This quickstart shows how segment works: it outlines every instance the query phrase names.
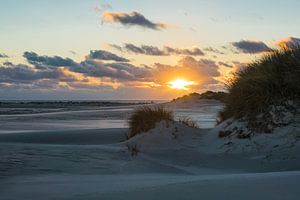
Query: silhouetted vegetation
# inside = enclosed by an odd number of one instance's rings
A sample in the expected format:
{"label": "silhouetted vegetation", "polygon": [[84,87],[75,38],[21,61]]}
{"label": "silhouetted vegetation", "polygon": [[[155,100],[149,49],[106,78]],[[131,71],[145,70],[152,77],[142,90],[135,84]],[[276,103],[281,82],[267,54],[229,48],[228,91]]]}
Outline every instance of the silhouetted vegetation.
{"label": "silhouetted vegetation", "polygon": [[227,97],[227,93],[225,92],[219,92],[207,91],[205,92],[200,94],[195,92],[187,95],[182,96],[172,100],[172,102],[179,101],[188,101],[192,99],[208,99],[222,101],[222,102],[225,101],[226,97]]}
{"label": "silhouetted vegetation", "polygon": [[266,55],[262,58],[250,64],[243,70],[235,74],[235,78],[227,83],[229,93],[225,102],[225,108],[220,114],[221,121],[232,117],[237,118],[245,117],[250,118],[265,112],[272,105],[282,105],[282,102],[299,100],[300,94],[300,46],[290,49],[286,49],[275,51],[273,53]]}

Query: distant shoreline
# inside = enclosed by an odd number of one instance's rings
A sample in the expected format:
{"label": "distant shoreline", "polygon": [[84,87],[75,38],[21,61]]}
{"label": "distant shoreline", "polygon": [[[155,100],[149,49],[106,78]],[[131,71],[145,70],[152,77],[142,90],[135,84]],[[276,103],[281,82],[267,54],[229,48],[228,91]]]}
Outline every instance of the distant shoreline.
{"label": "distant shoreline", "polygon": [[95,110],[103,108],[112,107],[123,107],[129,106],[148,105],[157,103],[152,101],[131,101],[133,102],[125,101],[4,101],[0,101],[0,115],[28,114],[46,113],[59,112],[68,111],[91,110]]}

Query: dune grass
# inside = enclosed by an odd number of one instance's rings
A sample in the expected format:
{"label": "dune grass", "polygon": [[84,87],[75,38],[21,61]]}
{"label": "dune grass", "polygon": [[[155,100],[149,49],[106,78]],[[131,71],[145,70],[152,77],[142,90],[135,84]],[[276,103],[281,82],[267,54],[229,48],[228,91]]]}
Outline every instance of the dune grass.
{"label": "dune grass", "polygon": [[300,94],[300,47],[298,46],[288,49],[284,49],[275,51],[250,64],[243,70],[235,74],[235,78],[228,82],[227,88],[229,93],[225,101],[225,107],[220,113],[221,120],[225,120],[232,117],[236,118],[247,117],[253,117],[266,111],[270,105],[276,105],[280,102],[290,100],[299,100]]}
{"label": "dune grass", "polygon": [[129,130],[128,139],[133,137],[138,134],[149,131],[150,130],[154,128],[156,124],[157,123],[161,121],[174,121],[174,117],[173,112],[164,108],[159,106],[155,107],[150,107],[142,106],[144,107],[139,107],[133,112],[128,121],[129,126]]}
{"label": "dune grass", "polygon": [[200,127],[196,124],[197,123],[190,118],[188,117],[180,117],[178,121],[178,122],[183,124],[189,127],[194,128],[198,128]]}

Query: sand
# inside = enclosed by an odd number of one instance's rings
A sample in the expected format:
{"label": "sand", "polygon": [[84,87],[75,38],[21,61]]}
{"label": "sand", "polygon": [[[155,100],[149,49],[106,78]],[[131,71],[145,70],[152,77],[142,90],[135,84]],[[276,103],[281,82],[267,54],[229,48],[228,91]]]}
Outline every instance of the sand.
{"label": "sand", "polygon": [[[65,130],[60,128],[54,129],[42,128],[24,132],[17,131],[21,127],[12,128],[0,134],[0,199],[7,200],[28,199],[70,199],[74,200],[81,199],[172,199],[273,199],[298,199],[300,193],[298,187],[300,179],[300,159],[299,126],[295,124],[277,129],[275,134],[269,134],[257,135],[250,139],[224,138],[219,138],[218,133],[224,124],[219,125],[215,128],[206,128],[196,129],[187,127],[177,122],[160,122],[155,129],[126,141],[123,134],[127,131],[126,127],[114,128],[79,128],[75,125]],[[136,146],[139,152],[134,157],[128,150],[128,146]],[[190,110],[195,110],[192,105]]]}

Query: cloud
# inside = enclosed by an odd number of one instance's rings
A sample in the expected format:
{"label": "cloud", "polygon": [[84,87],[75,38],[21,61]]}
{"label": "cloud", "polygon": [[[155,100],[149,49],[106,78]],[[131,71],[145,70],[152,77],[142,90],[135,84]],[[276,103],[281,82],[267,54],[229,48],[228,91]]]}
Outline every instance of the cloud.
{"label": "cloud", "polygon": [[291,48],[297,46],[299,46],[300,44],[300,38],[291,37],[287,37],[289,38],[286,38],[276,41],[275,44],[276,45],[282,48]]}
{"label": "cloud", "polygon": [[108,60],[120,62],[128,62],[131,61],[127,59],[122,57],[118,56],[117,55],[107,51],[101,50],[92,50],[94,51],[90,51],[89,58],[94,59],[104,60]]}
{"label": "cloud", "polygon": [[[150,67],[145,65],[140,66],[136,66],[127,62],[119,62],[113,60],[109,63],[99,59],[99,57],[89,53],[82,62],[77,62],[69,58],[65,58],[58,56],[52,56],[42,55],[32,52],[25,52],[24,55],[30,65],[8,63],[0,64],[0,94],[5,94],[6,97],[19,94],[49,94],[49,92],[56,94],[74,94],[80,92],[83,94],[88,91],[101,91],[101,95],[105,90],[109,96],[114,93],[118,96],[123,93],[127,98],[139,91],[143,93],[151,91],[151,95],[163,96],[170,99],[170,95],[175,95],[174,91],[171,91],[166,83],[177,78],[186,78],[197,83],[191,87],[195,92],[202,88],[216,87],[220,83],[215,79],[220,76],[218,63],[212,60],[206,59],[196,59],[190,56],[184,57],[175,66],[166,65],[158,63]],[[102,53],[100,58],[103,59]],[[161,92],[157,92],[158,88]],[[41,93],[36,92],[41,90]]]}
{"label": "cloud", "polygon": [[[33,52],[25,52],[24,55],[28,62],[34,66],[38,70],[55,70],[55,68],[66,67],[70,71],[93,77],[97,77],[101,78],[106,77],[118,80],[127,81],[132,80],[136,80],[140,78],[142,74],[147,74],[148,67],[144,66],[138,67],[128,63],[123,63],[130,61],[128,60],[106,51],[98,50],[96,51],[90,51],[90,54],[86,58],[86,59],[78,63],[73,60],[69,58],[63,58],[59,56],[41,56]],[[101,60],[108,60],[119,61],[112,63],[105,63]]]}
{"label": "cloud", "polygon": [[119,23],[125,26],[139,26],[145,28],[156,30],[166,29],[168,27],[166,24],[162,23],[156,23],[151,21],[141,14],[137,12],[126,13],[120,12],[109,12],[107,11],[103,13],[102,18],[102,22],[109,23]]}
{"label": "cloud", "polygon": [[[78,63],[73,60],[69,58],[63,58],[59,56],[41,56],[34,52],[26,52],[22,55],[26,58],[27,62],[33,65],[37,68],[44,69],[46,69],[50,67],[67,67],[74,68],[74,69],[82,67],[84,63]],[[92,50],[89,55],[88,55],[86,60],[101,60],[108,61],[106,60],[121,62],[129,62],[129,60],[125,58],[116,55],[107,51],[99,50]],[[102,63],[100,62],[94,62],[95,64],[98,63]]]}
{"label": "cloud", "polygon": [[5,55],[7,54],[0,53],[0,58],[9,58],[9,56]]}
{"label": "cloud", "polygon": [[117,50],[131,53],[148,55],[153,56],[163,56],[176,55],[195,56],[202,56],[205,54],[204,53],[201,49],[197,48],[186,49],[184,48],[175,48],[167,46],[166,46],[161,49],[155,46],[145,45],[137,46],[135,45],[130,43],[126,43],[123,47],[118,45],[111,44],[110,46],[113,48],[117,49]]}
{"label": "cloud", "polygon": [[154,56],[161,56],[168,55],[163,51],[158,48],[158,47],[147,45],[143,45],[140,47],[136,46],[132,44],[125,44],[124,49],[128,52],[138,54],[142,54]]}
{"label": "cloud", "polygon": [[[98,58],[98,56],[92,53],[87,56],[86,59],[80,62],[76,62],[71,59],[57,56],[41,56],[33,52],[25,52],[24,56],[32,66],[24,65],[15,65],[11,63],[1,66],[0,70],[1,70],[0,82],[20,84],[29,84],[46,80],[51,80],[69,85],[77,85],[92,79],[97,80],[101,80],[105,79],[115,83],[127,84],[134,82],[139,82],[141,86],[141,83],[151,83],[151,85],[155,85],[156,81],[162,78],[167,79],[171,77],[175,78],[176,75],[184,75],[193,79],[208,82],[204,80],[212,80],[212,78],[220,75],[217,64],[213,60],[204,59],[196,60],[192,57],[185,57],[178,62],[178,65],[172,66],[157,64],[153,67],[143,66],[138,67],[129,63],[121,62],[106,63],[94,58]],[[160,81],[157,84],[163,83]]]}
{"label": "cloud", "polygon": [[239,72],[243,70],[249,66],[249,63],[242,62],[236,61],[234,62],[233,63],[233,72]]}
{"label": "cloud", "polygon": [[225,53],[215,48],[209,47],[208,47],[204,49],[204,51],[211,52],[217,54],[221,54],[221,55],[225,54]]}
{"label": "cloud", "polygon": [[111,48],[115,49],[119,51],[123,51],[123,48],[121,46],[114,44],[106,43],[108,44],[104,44],[109,48]]}
{"label": "cloud", "polygon": [[71,50],[68,52],[74,55],[77,55],[77,52],[76,52],[72,50]]}
{"label": "cloud", "polygon": [[167,47],[164,47],[164,51],[168,53],[167,54],[183,55],[194,56],[202,56],[204,55],[203,51],[198,48],[186,49],[173,48],[169,47],[165,46]]}
{"label": "cloud", "polygon": [[115,74],[108,73],[104,74],[102,69],[102,75],[96,74],[93,76],[88,76],[93,71],[87,71],[90,73],[84,73],[72,71],[71,72],[72,68],[64,67],[49,68],[45,69],[37,68],[26,65],[21,64],[15,65],[12,64],[8,65],[4,65],[0,66],[0,90],[10,89],[27,90],[25,89],[36,90],[41,90],[58,89],[79,90],[84,88],[87,89],[116,88],[123,84],[118,79],[121,75],[117,75],[118,71],[115,72]]}
{"label": "cloud", "polygon": [[8,65],[10,66],[5,65],[1,67],[0,68],[0,82],[3,83],[32,83],[32,81],[35,81],[41,79],[57,79],[61,76],[60,75],[58,70],[52,70],[48,71],[42,70],[36,70],[33,68],[26,65],[20,64],[16,65]]}
{"label": "cloud", "polygon": [[98,13],[102,13],[106,11],[107,10],[111,10],[112,8],[113,7],[109,4],[103,4],[100,6],[96,6],[94,7],[94,11]]}
{"label": "cloud", "polygon": [[121,81],[126,81],[139,80],[142,74],[147,72],[147,68],[143,67],[137,67],[133,65],[126,63],[105,63],[94,60],[86,60],[82,62],[81,62],[79,66],[75,68],[70,68],[70,70],[76,72],[84,74],[88,76],[95,77],[107,77],[115,79]]}
{"label": "cloud", "polygon": [[13,63],[8,61],[4,62],[3,61],[3,66],[13,66]]}
{"label": "cloud", "polygon": [[273,50],[264,43],[260,41],[240,40],[242,41],[237,42],[233,42],[232,45],[238,50],[243,53],[249,53],[253,54],[260,53],[270,52]]}
{"label": "cloud", "polygon": [[198,89],[206,85],[215,84],[219,82],[215,78],[220,76],[219,68],[215,61],[208,59],[201,59],[197,60],[192,57],[188,56],[183,58],[179,61],[177,65],[173,66],[160,64],[160,63],[155,64],[155,69],[154,67],[153,72],[156,76],[152,78],[154,78],[154,82],[162,84],[166,84],[165,83],[175,79],[186,78],[193,81],[197,83],[194,87],[198,87],[195,89]]}
{"label": "cloud", "polygon": [[55,56],[51,57],[47,56],[40,56],[34,52],[24,52],[23,57],[31,64],[38,68],[58,67],[63,66],[68,66],[68,67],[77,65],[77,63],[72,60],[73,59],[67,58],[63,58],[59,56]]}

